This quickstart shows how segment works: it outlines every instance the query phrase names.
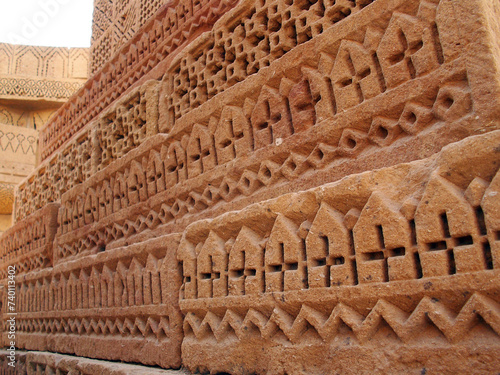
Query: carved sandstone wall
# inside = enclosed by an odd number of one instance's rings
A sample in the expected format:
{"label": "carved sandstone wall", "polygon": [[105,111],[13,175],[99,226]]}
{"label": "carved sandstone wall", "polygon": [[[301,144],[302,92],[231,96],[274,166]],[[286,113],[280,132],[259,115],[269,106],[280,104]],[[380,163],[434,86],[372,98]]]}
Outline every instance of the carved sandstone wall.
{"label": "carved sandstone wall", "polygon": [[17,266],[17,344],[19,348],[177,368],[182,365],[193,371],[238,374],[433,373],[492,373],[500,370],[499,235],[500,231],[499,180],[500,8],[489,0],[420,0],[308,1],[249,0],[236,2],[174,2],[164,5],[56,115],[42,133],[42,164],[17,188],[15,208],[16,225],[0,238],[1,277],[9,265]]}
{"label": "carved sandstone wall", "polygon": [[48,120],[53,113],[82,85],[88,76],[87,69],[89,56],[87,49],[75,49],[23,46],[0,44],[0,231],[7,229],[11,224],[14,196],[14,187],[33,171],[36,164],[38,148],[37,144],[38,136],[36,129],[40,129]]}

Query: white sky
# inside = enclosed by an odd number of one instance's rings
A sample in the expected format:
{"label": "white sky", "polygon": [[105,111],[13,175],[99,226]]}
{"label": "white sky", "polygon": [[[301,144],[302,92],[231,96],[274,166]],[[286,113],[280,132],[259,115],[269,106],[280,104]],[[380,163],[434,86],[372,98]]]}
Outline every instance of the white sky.
{"label": "white sky", "polygon": [[91,31],[93,4],[94,0],[0,0],[0,42],[6,43],[58,47],[90,47]]}

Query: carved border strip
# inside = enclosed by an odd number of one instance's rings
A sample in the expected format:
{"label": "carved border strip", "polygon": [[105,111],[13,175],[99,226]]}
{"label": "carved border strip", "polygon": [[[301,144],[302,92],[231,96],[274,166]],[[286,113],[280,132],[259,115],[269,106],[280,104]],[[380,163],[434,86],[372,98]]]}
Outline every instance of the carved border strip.
{"label": "carved border strip", "polygon": [[[18,347],[30,350],[42,350],[69,351],[74,350],[77,355],[125,360],[166,367],[180,367],[180,346],[182,338],[182,318],[178,309],[178,292],[181,280],[175,256],[180,235],[167,235],[152,241],[105,253],[36,272],[20,275],[16,278],[17,290]],[[88,340],[88,345],[79,345],[73,350],[75,341]],[[46,340],[48,334],[52,340]]]}
{"label": "carved border strip", "polygon": [[52,203],[10,228],[4,233],[0,239],[0,280],[7,278],[7,269],[9,265],[15,265],[18,273],[26,273],[38,269],[52,265],[53,249],[53,242],[57,231],[58,225],[57,220],[59,208],[59,203]]}

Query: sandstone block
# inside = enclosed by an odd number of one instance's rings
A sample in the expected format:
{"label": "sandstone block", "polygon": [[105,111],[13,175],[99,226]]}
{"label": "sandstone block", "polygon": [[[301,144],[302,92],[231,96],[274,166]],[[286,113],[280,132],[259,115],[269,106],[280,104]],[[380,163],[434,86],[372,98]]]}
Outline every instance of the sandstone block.
{"label": "sandstone block", "polygon": [[499,283],[497,238],[499,211],[497,189],[500,133],[496,131],[486,135],[470,137],[463,141],[446,147],[440,154],[420,161],[356,175],[308,191],[286,195],[208,220],[193,223],[185,230],[177,253],[184,272],[179,304],[184,317],[183,363],[192,371],[226,372],[233,374],[304,374],[367,373],[367,360],[373,373],[433,372],[450,373],[456,371],[486,373],[498,370],[500,306],[497,296]]}
{"label": "sandstone block", "polygon": [[181,278],[176,259],[178,235],[168,235],[151,241],[82,258],[74,262],[69,262],[16,278],[16,345],[20,349],[66,353],[85,357],[141,363],[169,368],[177,368],[181,366],[180,349],[182,338],[182,319],[178,306],[178,294]]}

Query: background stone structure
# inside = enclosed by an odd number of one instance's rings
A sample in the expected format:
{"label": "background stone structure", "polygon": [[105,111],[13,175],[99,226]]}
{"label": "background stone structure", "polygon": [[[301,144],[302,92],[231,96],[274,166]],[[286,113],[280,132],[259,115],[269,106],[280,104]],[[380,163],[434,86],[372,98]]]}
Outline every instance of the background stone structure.
{"label": "background stone structure", "polygon": [[11,217],[14,199],[14,187],[33,171],[37,161],[38,143],[38,131],[48,120],[53,113],[74,93],[82,86],[88,76],[89,53],[88,49],[78,48],[74,49],[41,47],[0,44],[0,232],[5,231],[11,224]]}
{"label": "background stone structure", "polygon": [[[118,29],[113,56],[102,55],[104,49],[94,48],[95,74],[51,119],[40,134],[41,164],[16,188],[15,225],[0,238],[0,276],[7,287],[8,266],[16,266],[17,346],[28,351],[49,351],[84,357],[174,368],[184,366],[193,372],[238,374],[491,373],[500,371],[500,204],[500,145],[500,6],[489,0],[362,0],[358,1],[216,0],[179,0],[164,5],[146,22],[128,15],[142,9],[142,2],[96,2],[93,48]],[[30,353],[24,358],[27,369],[32,361],[41,369],[56,360],[51,355]],[[8,318],[9,301],[4,287],[3,318]],[[127,20],[130,33],[118,28]],[[133,25],[143,24],[133,35]]]}

